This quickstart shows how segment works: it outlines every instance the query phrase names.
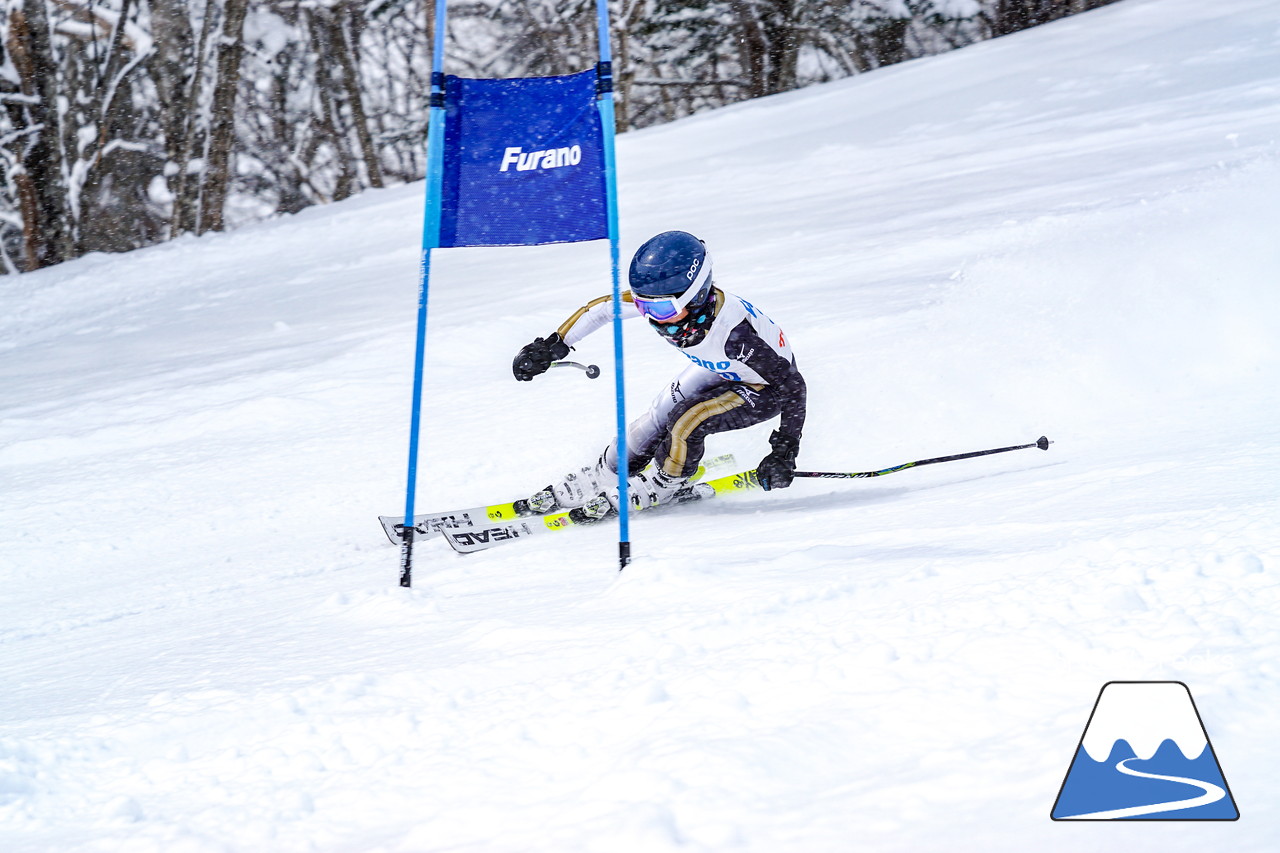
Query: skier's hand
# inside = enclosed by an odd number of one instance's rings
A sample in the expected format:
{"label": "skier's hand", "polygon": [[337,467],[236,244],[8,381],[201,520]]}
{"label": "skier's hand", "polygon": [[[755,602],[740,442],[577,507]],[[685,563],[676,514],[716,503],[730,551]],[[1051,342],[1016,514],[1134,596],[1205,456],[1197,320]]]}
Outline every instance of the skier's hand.
{"label": "skier's hand", "polygon": [[522,348],[513,361],[513,374],[517,381],[531,381],[535,376],[546,372],[554,361],[561,359],[568,355],[570,348],[563,342],[558,333],[553,333],[546,338],[539,337]]}
{"label": "skier's hand", "polygon": [[761,461],[756,469],[757,480],[765,491],[789,487],[793,482],[800,439],[775,430],[770,437],[772,452]]}

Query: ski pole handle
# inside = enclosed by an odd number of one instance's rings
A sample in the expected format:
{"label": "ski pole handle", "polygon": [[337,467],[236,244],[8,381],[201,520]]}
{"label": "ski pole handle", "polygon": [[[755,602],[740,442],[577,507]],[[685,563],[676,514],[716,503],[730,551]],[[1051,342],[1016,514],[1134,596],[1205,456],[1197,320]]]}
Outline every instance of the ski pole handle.
{"label": "ski pole handle", "polygon": [[600,368],[596,365],[586,365],[573,361],[557,361],[551,363],[550,367],[554,368],[561,367],[570,367],[580,369],[584,371],[589,379],[596,379],[600,374]]}
{"label": "ski pole handle", "polygon": [[970,452],[915,461],[875,471],[859,472],[829,472],[797,471],[793,473],[795,477],[846,479],[870,478],[925,465],[959,460],[1035,447],[1046,451],[1053,442],[1042,435],[1037,441],[1027,444]]}

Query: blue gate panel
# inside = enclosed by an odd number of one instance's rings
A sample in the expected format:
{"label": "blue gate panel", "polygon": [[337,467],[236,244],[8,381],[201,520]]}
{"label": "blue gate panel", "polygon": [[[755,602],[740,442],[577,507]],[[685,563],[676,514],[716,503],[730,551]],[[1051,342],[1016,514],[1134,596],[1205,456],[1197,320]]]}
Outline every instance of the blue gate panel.
{"label": "blue gate panel", "polygon": [[603,136],[596,99],[597,73],[594,69],[569,76],[508,79],[473,79],[447,76],[445,88],[445,123],[439,247],[530,245],[603,239],[609,237]]}

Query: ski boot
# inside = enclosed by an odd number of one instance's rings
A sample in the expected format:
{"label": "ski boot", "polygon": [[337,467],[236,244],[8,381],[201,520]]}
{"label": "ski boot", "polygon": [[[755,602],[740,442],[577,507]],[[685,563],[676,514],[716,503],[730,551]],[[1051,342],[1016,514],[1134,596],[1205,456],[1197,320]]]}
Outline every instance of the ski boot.
{"label": "ski boot", "polygon": [[[672,503],[676,495],[686,484],[687,478],[670,476],[660,469],[652,470],[648,469],[628,479],[628,496],[630,507],[634,510],[643,510]],[[605,494],[616,511],[619,502],[616,488]]]}
{"label": "ski boot", "polygon": [[537,514],[544,514],[581,507],[605,490],[617,474],[606,468],[602,457],[595,465],[583,467],[567,474],[562,479],[543,488],[528,498],[526,503],[530,511]]}
{"label": "ski boot", "polygon": [[[527,499],[526,504],[529,512],[540,515],[558,511],[574,510],[576,521],[594,521],[613,515],[618,511],[618,491],[615,485],[617,474],[607,468],[602,457],[595,465],[581,468],[568,474],[561,480],[545,487]],[[700,467],[692,478],[671,477],[659,469],[648,467],[628,479],[628,495],[631,508],[637,511],[672,503],[678,492],[690,482],[696,481],[705,469]]]}

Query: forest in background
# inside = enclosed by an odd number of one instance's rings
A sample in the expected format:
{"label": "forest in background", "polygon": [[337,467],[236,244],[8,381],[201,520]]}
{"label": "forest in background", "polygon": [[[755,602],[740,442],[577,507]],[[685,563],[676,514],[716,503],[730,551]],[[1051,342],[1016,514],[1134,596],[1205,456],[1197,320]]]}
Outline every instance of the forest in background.
{"label": "forest in background", "polygon": [[[431,0],[5,0],[0,43],[0,272],[35,270],[93,252],[124,252],[191,233],[215,231],[349,197],[364,189],[420,180],[424,172],[434,4]],[[1113,2],[1103,0],[610,0],[618,131],[647,127],[718,107],[863,72],[1010,33]],[[563,74],[590,68],[597,59],[594,0],[457,0],[449,7],[445,72],[468,77],[513,77]]]}

